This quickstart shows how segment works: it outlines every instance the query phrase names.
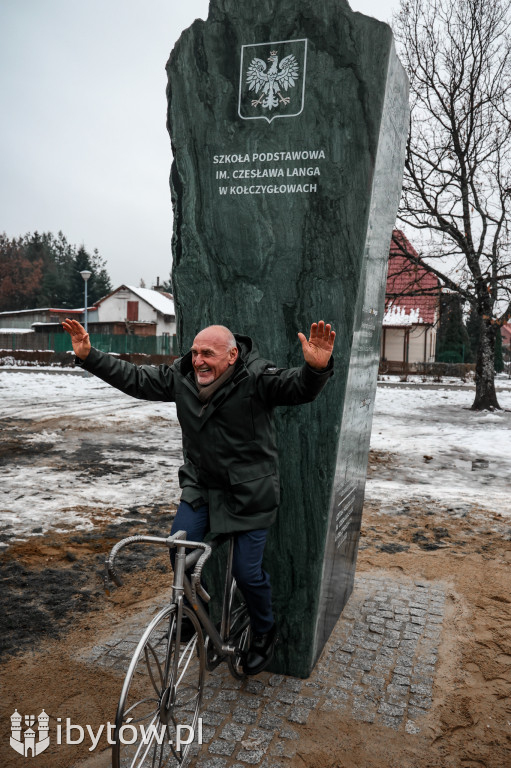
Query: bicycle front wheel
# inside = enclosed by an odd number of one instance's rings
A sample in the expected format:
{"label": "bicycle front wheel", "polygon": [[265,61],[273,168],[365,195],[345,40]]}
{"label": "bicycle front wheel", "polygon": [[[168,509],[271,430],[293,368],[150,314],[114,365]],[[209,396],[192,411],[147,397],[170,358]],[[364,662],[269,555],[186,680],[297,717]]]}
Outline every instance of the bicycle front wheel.
{"label": "bicycle front wheel", "polygon": [[172,604],[160,612],[148,626],[140,640],[131,662],[123,685],[116,716],[112,763],[113,768],[168,768],[176,766],[185,766],[192,744],[197,742],[200,735],[198,725],[203,688],[205,665],[204,641],[200,624],[194,613],[188,607],[183,607],[183,614],[193,625],[195,632],[191,639],[176,646],[176,628],[177,606]]}

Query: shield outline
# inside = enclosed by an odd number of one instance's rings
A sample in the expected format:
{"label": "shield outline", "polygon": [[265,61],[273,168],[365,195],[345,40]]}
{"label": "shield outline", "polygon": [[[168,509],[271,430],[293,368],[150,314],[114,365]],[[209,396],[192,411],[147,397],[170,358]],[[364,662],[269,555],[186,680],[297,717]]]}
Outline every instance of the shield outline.
{"label": "shield outline", "polygon": [[[305,85],[307,57],[307,48],[308,38],[300,38],[302,39],[275,41],[270,41],[264,43],[241,45],[241,52],[239,90],[238,111],[239,117],[244,120],[252,120],[263,119],[270,123],[277,118],[292,118],[300,115],[304,108],[305,96]],[[300,43],[304,42],[304,52],[303,73],[301,106],[300,111],[292,114],[274,114],[270,119],[266,115],[252,116],[243,116],[241,113],[241,105],[244,65],[244,49],[249,47],[252,48],[266,46],[275,46],[287,43]]]}

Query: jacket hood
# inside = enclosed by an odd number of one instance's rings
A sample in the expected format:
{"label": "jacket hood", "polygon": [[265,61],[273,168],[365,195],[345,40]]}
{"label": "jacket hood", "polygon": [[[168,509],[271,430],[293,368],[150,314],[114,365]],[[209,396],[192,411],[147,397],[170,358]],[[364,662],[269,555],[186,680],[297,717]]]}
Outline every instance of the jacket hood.
{"label": "jacket hood", "polygon": [[259,358],[259,353],[257,347],[251,338],[247,336],[235,333],[234,336],[235,337],[242,361],[247,365],[255,359]]}

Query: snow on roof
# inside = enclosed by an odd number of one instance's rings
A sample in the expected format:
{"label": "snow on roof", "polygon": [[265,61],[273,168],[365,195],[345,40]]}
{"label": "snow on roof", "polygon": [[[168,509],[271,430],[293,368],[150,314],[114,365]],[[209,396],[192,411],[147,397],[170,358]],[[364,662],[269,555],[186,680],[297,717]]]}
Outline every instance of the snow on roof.
{"label": "snow on roof", "polygon": [[166,315],[175,315],[174,302],[167,294],[149,289],[132,286],[125,286],[130,290],[156,309],[159,312]]}
{"label": "snow on roof", "polygon": [[94,309],[97,309],[100,304],[123,289],[128,290],[143,300],[161,314],[175,316],[174,302],[170,294],[162,292],[129,285],[123,284],[110,293],[95,302]]}
{"label": "snow on roof", "polygon": [[417,307],[414,308],[410,307],[398,306],[391,304],[386,309],[383,320],[383,326],[407,326],[419,324],[424,324],[424,320],[420,317],[420,309]]}

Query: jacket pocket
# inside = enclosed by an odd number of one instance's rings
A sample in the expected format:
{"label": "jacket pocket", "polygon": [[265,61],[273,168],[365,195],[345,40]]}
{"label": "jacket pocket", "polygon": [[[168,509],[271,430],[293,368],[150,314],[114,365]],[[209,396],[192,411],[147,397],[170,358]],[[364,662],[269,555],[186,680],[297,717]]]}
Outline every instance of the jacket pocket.
{"label": "jacket pocket", "polygon": [[228,468],[229,481],[231,486],[256,480],[274,474],[276,470],[274,463],[270,461],[258,462],[260,463],[234,465]]}
{"label": "jacket pocket", "polygon": [[230,481],[229,505],[234,514],[243,516],[248,515],[254,515],[273,510],[278,506],[280,498],[280,486],[278,473],[275,464],[271,461],[258,462],[260,463],[233,465],[228,469],[229,483]]}

